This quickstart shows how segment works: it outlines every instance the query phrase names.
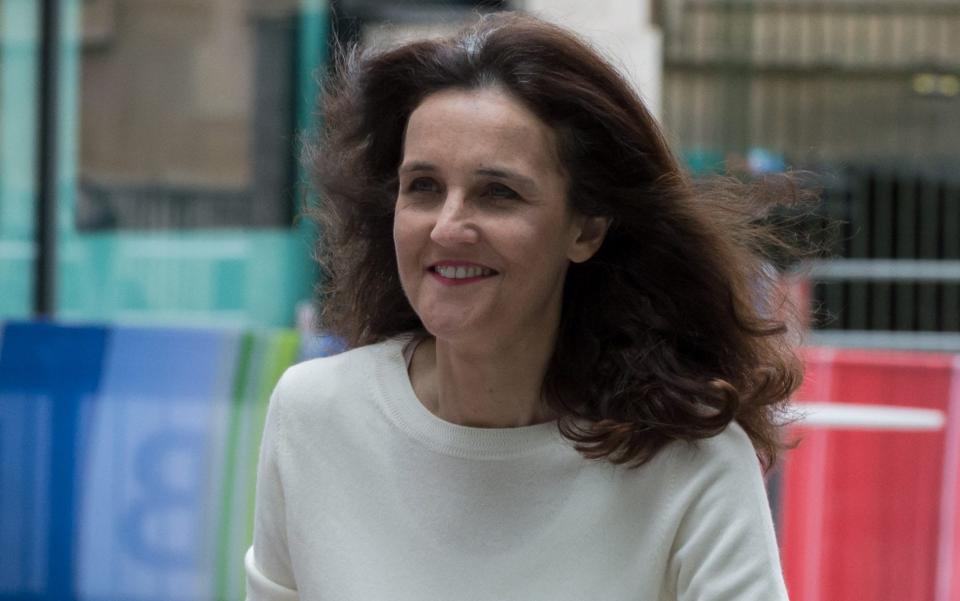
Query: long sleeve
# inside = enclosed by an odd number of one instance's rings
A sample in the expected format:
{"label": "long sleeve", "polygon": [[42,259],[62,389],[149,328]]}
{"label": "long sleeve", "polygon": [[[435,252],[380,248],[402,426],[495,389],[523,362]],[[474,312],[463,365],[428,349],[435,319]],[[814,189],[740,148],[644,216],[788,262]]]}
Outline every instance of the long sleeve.
{"label": "long sleeve", "polygon": [[788,598],[783,578],[772,520],[760,469],[748,438],[739,426],[732,425],[726,433],[705,442],[697,453],[706,453],[711,457],[707,462],[692,461],[699,468],[685,473],[678,480],[683,491],[682,498],[690,500],[679,526],[673,546],[668,573],[669,582],[675,586],[676,600],[684,601],[784,601]]}
{"label": "long sleeve", "polygon": [[286,507],[281,470],[281,456],[283,436],[279,383],[270,401],[261,445],[257,479],[253,545],[245,555],[245,565],[248,601],[298,601],[298,597],[287,541]]}

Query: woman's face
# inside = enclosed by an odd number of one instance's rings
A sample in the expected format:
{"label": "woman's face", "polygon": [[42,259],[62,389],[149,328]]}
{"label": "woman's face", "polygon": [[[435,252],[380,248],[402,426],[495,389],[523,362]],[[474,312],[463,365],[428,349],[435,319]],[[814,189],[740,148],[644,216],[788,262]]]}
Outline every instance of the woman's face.
{"label": "woman's face", "polygon": [[571,212],[566,197],[567,179],[558,160],[553,131],[520,103],[496,89],[466,90],[451,89],[428,96],[411,114],[405,135],[394,224],[394,238],[401,282],[405,293],[427,330],[442,340],[516,342],[528,337],[552,336],[559,321],[563,284],[569,261],[586,261],[596,248],[581,237],[584,219]]}

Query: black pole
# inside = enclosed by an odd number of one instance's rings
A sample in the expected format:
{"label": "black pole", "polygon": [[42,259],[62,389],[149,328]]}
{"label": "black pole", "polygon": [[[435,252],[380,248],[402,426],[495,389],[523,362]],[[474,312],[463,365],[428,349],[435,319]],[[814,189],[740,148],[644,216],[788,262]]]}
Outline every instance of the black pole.
{"label": "black pole", "polygon": [[35,230],[34,316],[41,318],[53,317],[55,310],[56,288],[56,277],[58,157],[58,112],[59,98],[61,0],[43,0],[41,7],[40,34],[39,113],[37,159],[37,198]]}

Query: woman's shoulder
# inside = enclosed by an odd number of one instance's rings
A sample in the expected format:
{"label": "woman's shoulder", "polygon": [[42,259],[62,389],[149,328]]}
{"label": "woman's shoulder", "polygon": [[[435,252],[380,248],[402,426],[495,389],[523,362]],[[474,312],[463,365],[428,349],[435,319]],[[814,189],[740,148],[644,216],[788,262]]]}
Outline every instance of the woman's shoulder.
{"label": "woman's shoulder", "polygon": [[729,423],[722,431],[713,436],[688,442],[674,442],[676,460],[692,466],[706,466],[710,465],[720,467],[730,464],[740,465],[745,463],[751,465],[759,465],[759,460],[750,438],[741,425],[735,420]]}
{"label": "woman's shoulder", "polygon": [[371,380],[383,364],[400,356],[403,340],[392,339],[352,349],[330,356],[312,359],[292,365],[281,376],[275,388],[271,403],[283,403],[285,412],[294,412],[305,405],[315,408],[319,404],[341,397],[345,394],[356,395],[367,389]]}
{"label": "woman's shoulder", "polygon": [[711,437],[700,439],[687,446],[684,454],[690,461],[707,461],[711,462],[732,460],[739,461],[746,457],[757,460],[756,452],[748,435],[740,424],[734,420],[729,423],[721,432]]}
{"label": "woman's shoulder", "polygon": [[720,485],[736,487],[740,483],[751,482],[762,477],[761,465],[755,449],[748,435],[739,423],[733,421],[717,434],[711,437],[694,440],[676,440],[666,445],[647,463],[635,469],[611,467],[623,475],[622,483],[641,492],[650,488],[653,481],[663,494],[678,494],[696,496],[708,488]]}
{"label": "woman's shoulder", "polygon": [[675,442],[670,445],[670,468],[675,480],[695,489],[717,485],[722,482],[734,487],[738,485],[756,481],[762,478],[761,464],[750,438],[739,423],[732,421],[723,431],[711,437],[688,442]]}

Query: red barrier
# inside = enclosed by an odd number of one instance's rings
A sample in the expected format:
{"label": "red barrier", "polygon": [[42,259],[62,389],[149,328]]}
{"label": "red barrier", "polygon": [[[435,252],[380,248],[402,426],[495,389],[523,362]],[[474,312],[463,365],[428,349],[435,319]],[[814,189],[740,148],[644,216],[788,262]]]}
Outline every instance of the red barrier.
{"label": "red barrier", "polygon": [[799,447],[788,453],[784,466],[781,542],[785,572],[792,601],[960,601],[960,527],[953,518],[959,509],[960,487],[957,476],[960,417],[957,410],[959,364],[952,355],[806,348],[807,379],[795,398],[799,402],[840,403],[934,409],[946,414],[946,427],[919,429],[908,426],[873,429],[869,425],[836,427],[800,423],[790,433],[801,438]]}

